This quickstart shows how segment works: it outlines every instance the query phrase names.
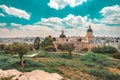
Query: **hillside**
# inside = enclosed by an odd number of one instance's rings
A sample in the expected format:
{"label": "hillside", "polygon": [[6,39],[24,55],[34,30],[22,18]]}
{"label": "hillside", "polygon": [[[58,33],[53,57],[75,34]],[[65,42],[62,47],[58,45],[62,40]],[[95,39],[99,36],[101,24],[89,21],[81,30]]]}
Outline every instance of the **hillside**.
{"label": "hillside", "polygon": [[72,58],[70,58],[68,54],[64,53],[50,53],[42,51],[38,53],[39,54],[31,58],[27,57],[24,57],[25,61],[25,67],[23,68],[20,67],[19,64],[18,60],[19,58],[15,56],[11,56],[7,54],[1,52],[0,55],[0,69],[6,70],[11,69],[16,69],[21,71],[24,72],[32,71],[37,69],[42,70],[43,70],[50,73],[54,73],[54,72],[59,74],[65,78],[65,80],[69,80],[67,79],[74,80],[119,80],[120,78],[120,61],[114,60],[109,59],[108,56],[100,54],[96,54],[91,52],[84,53],[84,55],[83,56],[77,55],[78,54],[72,56]]}

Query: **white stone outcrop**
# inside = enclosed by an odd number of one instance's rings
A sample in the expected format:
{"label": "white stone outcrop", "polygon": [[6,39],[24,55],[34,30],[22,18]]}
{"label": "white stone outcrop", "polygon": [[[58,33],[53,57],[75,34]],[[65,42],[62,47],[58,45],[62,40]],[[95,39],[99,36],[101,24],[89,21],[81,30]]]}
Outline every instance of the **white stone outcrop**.
{"label": "white stone outcrop", "polygon": [[4,70],[4,72],[1,68],[0,70],[0,78],[5,77],[9,77],[22,74],[23,73],[15,69],[8,70]]}
{"label": "white stone outcrop", "polygon": [[12,79],[13,80],[61,80],[64,78],[59,75],[60,74],[54,73],[49,73],[42,70],[34,70],[30,72],[25,72],[23,73],[19,71],[14,69],[8,70],[1,70],[0,68],[0,78],[6,77],[10,77],[13,76]]}

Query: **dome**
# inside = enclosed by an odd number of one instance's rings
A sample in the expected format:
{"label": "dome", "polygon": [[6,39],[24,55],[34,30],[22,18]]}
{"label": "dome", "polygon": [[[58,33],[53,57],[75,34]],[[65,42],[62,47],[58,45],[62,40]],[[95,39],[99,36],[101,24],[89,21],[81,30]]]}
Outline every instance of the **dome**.
{"label": "dome", "polygon": [[62,34],[58,37],[61,38],[65,38],[67,37],[63,34]]}
{"label": "dome", "polygon": [[87,32],[93,32],[91,28],[91,25],[89,23],[89,30],[88,28]]}
{"label": "dome", "polygon": [[61,38],[66,38],[66,35],[64,35],[64,30],[61,31],[62,34],[58,37]]}
{"label": "dome", "polygon": [[88,29],[87,32],[93,32],[92,29]]}

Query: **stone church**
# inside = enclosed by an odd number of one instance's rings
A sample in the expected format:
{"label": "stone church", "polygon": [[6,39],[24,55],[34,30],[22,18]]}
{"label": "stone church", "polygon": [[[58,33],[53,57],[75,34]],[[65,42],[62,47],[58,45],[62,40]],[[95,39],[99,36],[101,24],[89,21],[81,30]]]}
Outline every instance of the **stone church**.
{"label": "stone church", "polygon": [[54,41],[55,46],[57,51],[59,51],[57,48],[58,45],[67,44],[65,43],[70,43],[74,44],[75,48],[75,51],[79,51],[85,49],[91,50],[92,48],[98,46],[94,44],[92,44],[93,39],[94,41],[93,30],[91,29],[91,25],[89,25],[89,27],[87,31],[87,33],[83,40],[82,39],[81,37],[66,37],[65,33],[64,35],[64,30],[61,31],[61,35],[59,37],[56,41],[55,43]]}

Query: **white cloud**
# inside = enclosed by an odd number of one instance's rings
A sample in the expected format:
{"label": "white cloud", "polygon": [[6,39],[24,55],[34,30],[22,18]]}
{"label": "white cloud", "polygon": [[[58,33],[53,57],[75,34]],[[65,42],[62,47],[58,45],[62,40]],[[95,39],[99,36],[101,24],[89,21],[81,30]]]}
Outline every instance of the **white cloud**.
{"label": "white cloud", "polygon": [[[61,29],[58,29],[58,31],[53,28],[51,28],[48,26],[32,25],[27,25],[19,27],[19,29],[14,29],[10,30],[6,28],[0,28],[0,37],[27,37],[25,36],[31,37],[35,37],[39,36],[41,37],[45,37],[49,35],[50,35],[54,36],[59,37],[59,36],[61,33]],[[104,24],[91,24],[92,26],[94,36],[110,36],[108,37],[114,36],[118,36],[116,37],[120,36],[119,31],[120,33],[120,28],[118,27],[113,27],[107,26]],[[83,26],[81,27],[66,29],[65,30],[65,35],[68,36],[85,36],[87,32],[87,30],[88,28]]]}
{"label": "white cloud", "polygon": [[71,14],[70,14],[65,18],[63,18],[63,22],[64,22],[68,25],[74,27],[82,25],[85,25],[86,24],[88,20],[87,16],[84,17],[80,16],[75,16]]}
{"label": "white cloud", "polygon": [[6,23],[0,23],[0,27],[6,26]]}
{"label": "white cloud", "polygon": [[116,37],[120,37],[119,31],[120,33],[120,27],[115,26],[113,27],[103,24],[92,24],[92,28],[95,36],[107,36],[111,37],[112,36]]}
{"label": "white cloud", "polygon": [[[100,24],[102,23],[97,24],[93,23],[92,24],[93,20],[89,19],[88,20],[88,16],[83,16],[85,17],[79,16],[75,16],[71,14],[70,14],[64,18],[62,18],[52,17],[47,19],[45,18],[41,18],[43,19],[39,22],[35,24],[38,25],[40,25],[47,26],[55,31],[59,32],[57,34],[61,34],[60,32],[63,28],[65,30],[65,34],[68,36],[84,36],[86,35],[89,23],[90,20],[91,22],[91,27],[92,25],[93,32],[95,36],[120,36],[119,31],[120,33],[120,27],[114,26],[112,27],[105,24]],[[98,21],[100,20],[98,19],[94,19],[95,22],[95,20]],[[52,25],[52,29],[51,27]],[[111,33],[112,32],[114,33]]]}
{"label": "white cloud", "polygon": [[59,26],[60,27],[61,26],[63,28],[67,27],[65,28],[74,27],[79,27],[83,25],[87,25],[86,24],[88,20],[88,17],[87,16],[81,17],[83,16],[75,16],[71,14],[70,14],[64,18],[53,17],[46,19],[48,18],[42,18],[40,22],[34,23],[38,25],[50,26],[54,27]]}
{"label": "white cloud", "polygon": [[120,15],[120,6],[118,5],[113,5],[115,6],[111,6],[105,7],[99,12],[102,13],[103,16],[112,16],[116,15],[116,17],[119,13]]}
{"label": "white cloud", "polygon": [[19,29],[12,29],[10,30],[6,28],[0,28],[0,38],[3,37],[1,38],[10,37],[8,38],[13,37],[27,37],[25,36],[31,37],[35,37],[40,36],[41,37],[45,37],[49,35],[56,36],[58,35],[57,32],[50,28],[46,26],[32,25],[27,25],[19,27]]}
{"label": "white cloud", "polygon": [[42,18],[40,22],[41,23],[52,23],[61,24],[62,23],[62,19],[57,17],[53,17],[46,19],[47,18]]}
{"label": "white cloud", "polygon": [[69,5],[70,7],[74,7],[82,4],[85,2],[87,2],[87,0],[49,0],[51,1],[47,4],[52,8],[53,8],[57,10],[62,9]]}
{"label": "white cloud", "polygon": [[25,19],[30,20],[30,13],[29,15],[26,11],[12,7],[8,7],[5,5],[0,5],[0,8],[4,10],[3,11],[10,15],[15,16],[20,18],[24,18]]}
{"label": "white cloud", "polygon": [[6,16],[2,13],[0,13],[0,16],[4,16],[2,17]]}
{"label": "white cloud", "polygon": [[[15,28],[10,30],[6,28],[0,28],[0,37],[27,37],[25,36],[32,37],[36,37],[38,36],[45,37],[49,35],[60,37],[58,36],[61,34],[61,30],[64,29],[65,31],[65,35],[68,36],[84,36],[86,35],[89,23],[89,20],[87,16],[81,17],[83,16],[75,16],[71,14],[70,14],[64,18],[53,17],[49,18],[42,18],[41,21],[38,22],[33,24],[34,25],[24,25],[13,23],[11,23],[11,26],[19,26],[19,29]],[[91,28],[92,26],[94,36],[115,36],[119,37],[120,36],[119,31],[120,33],[120,27],[114,26],[112,27],[105,24],[97,23],[99,24],[91,23]],[[94,21],[99,21],[99,19],[94,19]],[[93,22],[93,20],[90,21]]]}
{"label": "white cloud", "polygon": [[100,12],[102,15],[103,16],[105,17],[99,20],[101,23],[110,24],[120,24],[120,6],[119,5],[116,5],[112,6],[104,7]]}
{"label": "white cloud", "polygon": [[9,24],[12,26],[18,27],[23,26],[21,24],[11,23]]}
{"label": "white cloud", "polygon": [[[46,19],[48,18],[42,18],[40,22],[34,24],[39,25],[45,26],[50,28],[58,34],[57,36],[59,36],[61,34],[61,30],[63,29],[65,30],[65,34],[68,36],[85,36],[88,28],[89,22],[89,20],[91,20],[92,23],[93,21],[94,20],[88,19],[88,18],[87,16],[81,17],[83,16],[75,16],[71,14],[70,14],[64,18],[53,17]],[[95,36],[120,36],[119,31],[120,33],[120,28],[116,26],[112,27],[104,24],[99,24],[101,23],[97,24],[91,23],[92,28]],[[97,18],[96,21],[99,21]],[[50,30],[46,30],[46,32],[48,31]],[[114,33],[111,33],[112,32]]]}

